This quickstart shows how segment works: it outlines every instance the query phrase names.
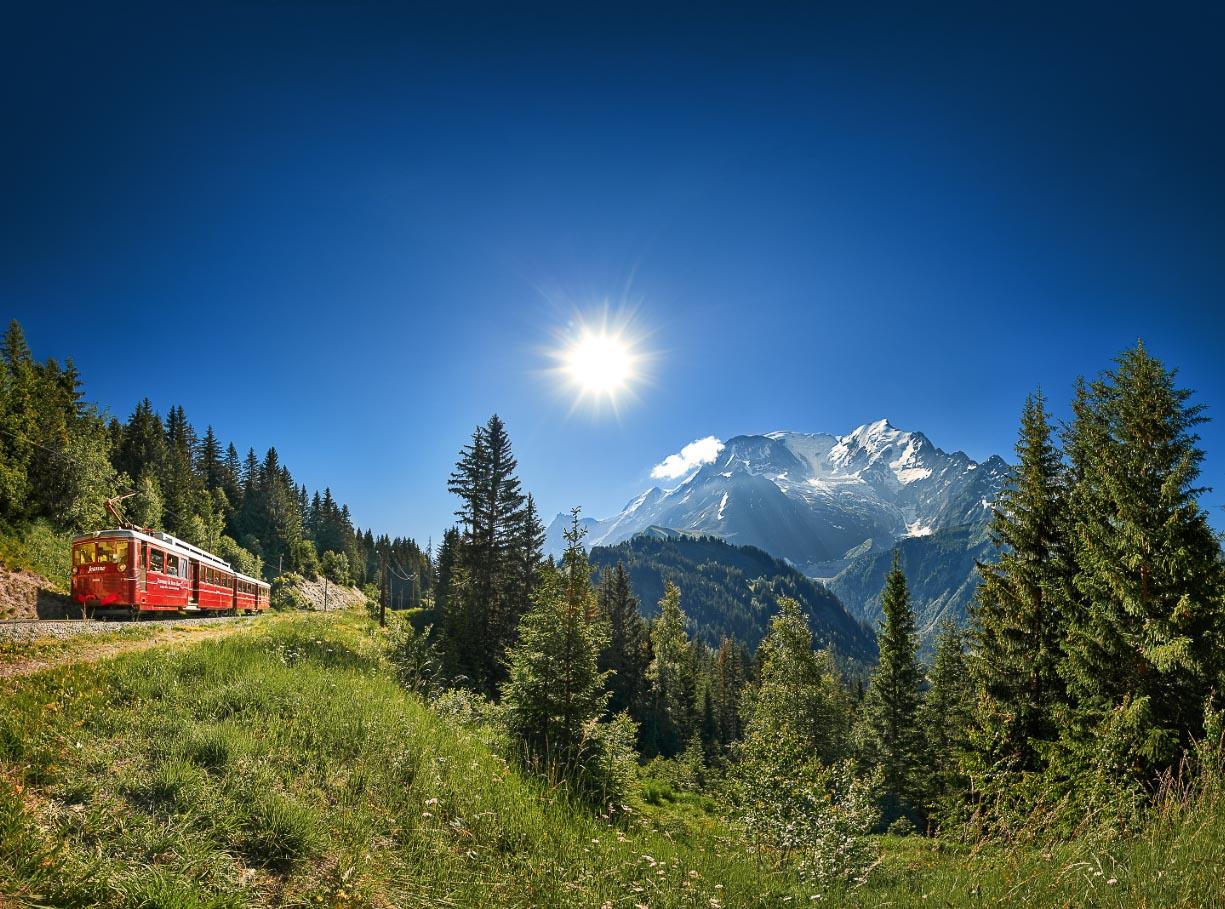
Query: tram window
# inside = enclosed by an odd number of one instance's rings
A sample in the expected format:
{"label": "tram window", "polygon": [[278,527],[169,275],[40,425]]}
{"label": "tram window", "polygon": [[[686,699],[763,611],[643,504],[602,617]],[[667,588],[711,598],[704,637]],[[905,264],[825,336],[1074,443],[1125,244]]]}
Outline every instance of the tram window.
{"label": "tram window", "polygon": [[160,573],[164,573],[165,569],[164,564],[164,554],[158,550],[154,549],[149,551],[149,570]]}
{"label": "tram window", "polygon": [[100,540],[97,544],[96,562],[101,563],[127,565],[129,549],[129,542],[122,540]]}
{"label": "tram window", "polygon": [[166,555],[166,571],[165,573],[171,576],[177,576],[179,573],[179,565],[180,561],[178,556],[170,554]]}
{"label": "tram window", "polygon": [[92,542],[78,544],[74,549],[74,564],[80,566],[94,563],[95,554],[95,544]]}

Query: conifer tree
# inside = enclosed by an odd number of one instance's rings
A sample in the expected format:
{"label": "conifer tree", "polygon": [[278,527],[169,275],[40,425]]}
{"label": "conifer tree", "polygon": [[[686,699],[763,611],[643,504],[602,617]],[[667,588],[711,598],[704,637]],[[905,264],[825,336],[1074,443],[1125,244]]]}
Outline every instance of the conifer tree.
{"label": "conifer tree", "polygon": [[35,447],[34,440],[37,424],[35,405],[34,370],[31,354],[19,323],[12,319],[5,336],[0,356],[0,460],[0,515],[11,519],[23,516],[30,490],[28,471]]}
{"label": "conifer tree", "polygon": [[449,490],[460,498],[461,546],[457,549],[458,563],[463,572],[464,584],[451,590],[447,601],[453,619],[448,628],[464,635],[462,639],[448,639],[443,650],[451,652],[452,663],[461,662],[471,667],[470,682],[477,688],[493,695],[504,674],[503,656],[518,633],[518,620],[524,609],[523,563],[538,560],[537,554],[529,551],[541,537],[538,520],[525,516],[526,500],[515,472],[517,465],[504,424],[496,414],[474,431],[472,441],[464,447],[449,482]]}
{"label": "conifer tree", "polygon": [[955,804],[969,786],[962,769],[966,752],[970,746],[970,728],[974,718],[975,702],[975,686],[966,655],[964,635],[957,625],[950,621],[943,624],[936,640],[934,659],[928,678],[929,684],[920,709],[920,720],[923,728],[929,762],[927,799],[930,813]]}
{"label": "conifer tree", "polygon": [[725,748],[740,739],[742,730],[741,711],[741,696],[746,682],[743,655],[739,646],[730,638],[723,636],[715,659],[712,681],[712,694],[719,741]]}
{"label": "conifer tree", "polygon": [[996,503],[989,531],[999,555],[996,564],[979,564],[982,580],[972,617],[975,673],[986,694],[975,737],[981,766],[993,777],[1002,773],[1033,771],[1042,768],[1042,745],[1056,738],[1056,711],[1065,699],[1063,682],[1058,670],[1065,631],[1063,608],[1071,582],[1070,552],[1067,541],[1066,492],[1061,455],[1054,443],[1043,396],[1039,393],[1027,397],[1022,415],[1015,470]]}
{"label": "conifer tree", "polygon": [[608,645],[601,651],[600,668],[610,674],[608,684],[610,692],[609,710],[612,714],[627,710],[633,718],[640,722],[644,719],[643,707],[649,651],[646,624],[639,611],[639,604],[630,587],[629,576],[622,562],[603,574],[598,593],[599,610],[609,629]]}
{"label": "conifer tree", "polygon": [[1204,421],[1201,405],[1190,404],[1191,391],[1177,387],[1176,376],[1139,344],[1116,359],[1116,367],[1092,383],[1079,383],[1067,445],[1074,481],[1070,507],[1074,538],[1075,591],[1062,671],[1074,703],[1072,737],[1084,762],[1098,761],[1099,742],[1108,738],[1116,744],[1115,769],[1145,780],[1160,769],[1171,767],[1202,732],[1205,700],[1220,684],[1225,625],[1222,619],[1223,576],[1219,545],[1199,505],[1197,481],[1203,456],[1194,428]]}
{"label": "conifer tree", "polygon": [[223,464],[223,457],[220,445],[212,426],[208,425],[204,438],[199,442],[196,453],[196,470],[206,488],[210,490],[224,487]]}
{"label": "conifer tree", "polygon": [[596,619],[595,597],[590,584],[591,569],[581,542],[583,531],[576,520],[566,534],[567,546],[559,568],[543,567],[531,607],[522,619],[517,642],[509,652],[509,676],[501,691],[509,730],[523,744],[530,758],[572,772],[582,761],[586,729],[604,713],[609,696],[604,687],[605,674],[598,667],[598,654],[604,642],[604,627]]}
{"label": "conifer tree", "polygon": [[660,601],[660,615],[652,624],[650,631],[652,658],[646,672],[646,678],[650,687],[651,705],[648,724],[644,732],[649,750],[654,754],[669,757],[681,752],[693,730],[692,703],[687,699],[686,682],[689,651],[689,639],[685,629],[687,620],[681,606],[679,587],[667,580],[663,597]]}
{"label": "conifer tree", "polygon": [[828,766],[844,755],[848,743],[849,707],[829,652],[814,653],[812,634],[800,604],[790,597],[779,597],[778,613],[771,620],[769,632],[760,644],[762,655],[760,681],[753,692],[745,726],[745,739],[775,750],[783,760],[784,750],[798,762],[812,755]]}
{"label": "conifer tree", "polygon": [[919,720],[923,674],[917,658],[917,634],[905,576],[900,565],[900,556],[896,551],[882,596],[883,619],[879,634],[880,658],[865,697],[864,710],[864,763],[880,768],[882,783],[882,810],[887,821],[906,815],[915,820],[923,800],[925,759],[923,735]]}

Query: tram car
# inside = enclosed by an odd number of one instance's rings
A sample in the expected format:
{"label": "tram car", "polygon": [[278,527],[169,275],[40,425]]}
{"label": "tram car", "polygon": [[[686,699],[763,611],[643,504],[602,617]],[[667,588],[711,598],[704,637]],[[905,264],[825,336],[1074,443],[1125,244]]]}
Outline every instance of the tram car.
{"label": "tram car", "polygon": [[76,536],[72,544],[71,594],[74,601],[96,616],[127,615],[138,620],[141,616],[181,612],[191,614],[253,614],[269,608],[270,585],[235,571],[229,563],[210,553],[170,535],[146,529],[120,528]]}

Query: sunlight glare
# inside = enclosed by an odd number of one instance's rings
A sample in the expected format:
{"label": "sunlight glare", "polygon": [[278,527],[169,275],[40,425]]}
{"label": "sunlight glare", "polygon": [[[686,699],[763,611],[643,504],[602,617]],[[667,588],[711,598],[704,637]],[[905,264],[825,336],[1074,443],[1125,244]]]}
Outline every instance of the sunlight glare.
{"label": "sunlight glare", "polygon": [[571,378],[585,393],[601,395],[612,395],[626,385],[633,376],[633,359],[628,346],[619,336],[602,333],[587,332],[570,347],[565,356],[565,367]]}

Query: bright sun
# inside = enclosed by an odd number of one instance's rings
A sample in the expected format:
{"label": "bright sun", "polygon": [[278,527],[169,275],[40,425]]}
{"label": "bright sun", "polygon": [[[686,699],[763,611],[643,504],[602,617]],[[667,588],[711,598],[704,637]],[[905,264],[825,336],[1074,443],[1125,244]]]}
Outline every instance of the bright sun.
{"label": "bright sun", "polygon": [[613,396],[634,378],[634,359],[629,346],[622,338],[616,335],[587,331],[565,351],[563,358],[564,368],[574,382],[585,394]]}

